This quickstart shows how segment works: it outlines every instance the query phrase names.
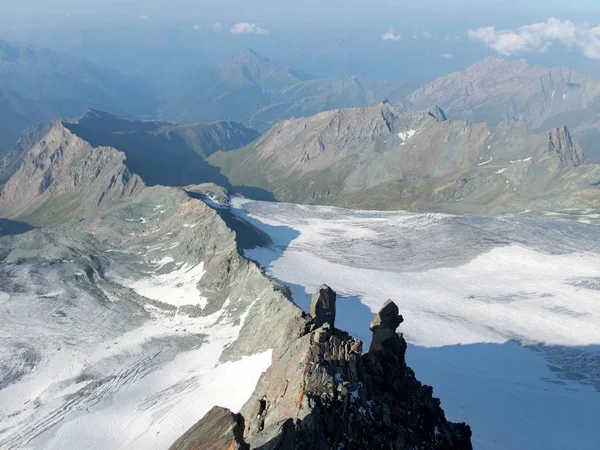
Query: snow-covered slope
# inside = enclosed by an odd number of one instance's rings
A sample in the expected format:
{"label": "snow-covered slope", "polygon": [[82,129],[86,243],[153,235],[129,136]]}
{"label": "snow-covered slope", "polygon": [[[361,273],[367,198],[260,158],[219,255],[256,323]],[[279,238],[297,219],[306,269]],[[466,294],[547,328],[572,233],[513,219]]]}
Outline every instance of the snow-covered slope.
{"label": "snow-covered slope", "polygon": [[597,418],[600,407],[600,228],[571,221],[527,219],[500,219],[462,216],[356,211],[343,209],[233,200],[233,212],[268,233],[274,243],[269,247],[254,247],[245,254],[264,265],[268,272],[291,288],[295,299],[306,310],[310,301],[309,294],[324,281],[338,292],[337,325],[368,342],[368,321],[389,296],[398,304],[406,320],[403,325],[404,336],[410,344],[406,360],[424,382],[433,386],[450,421],[465,421],[472,426],[475,449],[593,449],[600,440]]}
{"label": "snow-covered slope", "polygon": [[234,234],[212,208],[175,188],[147,188],[126,202],[119,202],[95,218],[66,223],[50,229],[37,229],[18,235],[0,237],[0,439],[0,449],[164,449],[217,403],[238,410],[253,391],[259,376],[271,364],[271,351],[286,342],[287,322],[300,316],[301,312],[261,272],[255,264],[239,256]]}

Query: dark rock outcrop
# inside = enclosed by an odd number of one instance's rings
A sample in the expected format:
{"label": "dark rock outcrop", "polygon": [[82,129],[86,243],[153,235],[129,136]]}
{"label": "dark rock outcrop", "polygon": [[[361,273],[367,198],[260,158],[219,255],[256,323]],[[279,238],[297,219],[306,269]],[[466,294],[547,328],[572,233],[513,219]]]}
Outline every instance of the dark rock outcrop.
{"label": "dark rock outcrop", "polygon": [[443,122],[447,120],[448,120],[446,115],[444,111],[437,105],[433,106],[428,112],[428,115],[435,119],[438,122]]}
{"label": "dark rock outcrop", "polygon": [[[396,304],[388,300],[372,322],[373,342],[368,353],[362,353],[362,342],[333,327],[328,316],[307,316],[304,334],[288,344],[271,366],[261,377],[253,394],[240,412],[245,420],[244,438],[250,449],[270,450],[389,449],[471,449],[471,431],[468,425],[448,422],[431,387],[422,385],[405,362],[406,341],[394,331],[403,320]],[[185,434],[205,439],[203,434],[213,432],[209,422],[214,421],[209,414]],[[335,292],[323,285],[315,295],[312,308],[319,314],[323,312],[315,307],[320,301],[334,299],[327,306],[335,305]],[[194,450],[196,443],[187,439],[188,446],[172,447],[172,450]]]}
{"label": "dark rock outcrop", "polygon": [[578,142],[572,137],[568,128],[564,126],[562,126],[549,131],[549,152],[556,152],[559,156],[561,161],[568,165],[570,167],[577,167],[584,164],[584,154],[582,149]]}
{"label": "dark rock outcrop", "polygon": [[172,450],[249,450],[249,446],[243,440],[244,418],[239,414],[234,414],[225,408],[215,406],[193,427],[177,440],[169,449]]}
{"label": "dark rock outcrop", "polygon": [[317,327],[321,326],[327,323],[333,328],[334,326],[336,311],[336,294],[328,285],[322,285],[319,289],[313,296],[311,302],[311,309],[310,313]]}
{"label": "dark rock outcrop", "polygon": [[406,351],[406,343],[395,331],[403,321],[403,317],[399,314],[399,310],[396,304],[392,300],[387,300],[379,312],[372,321],[370,325],[370,329],[373,333],[372,341],[369,351],[370,353],[390,351],[398,355],[403,361]]}

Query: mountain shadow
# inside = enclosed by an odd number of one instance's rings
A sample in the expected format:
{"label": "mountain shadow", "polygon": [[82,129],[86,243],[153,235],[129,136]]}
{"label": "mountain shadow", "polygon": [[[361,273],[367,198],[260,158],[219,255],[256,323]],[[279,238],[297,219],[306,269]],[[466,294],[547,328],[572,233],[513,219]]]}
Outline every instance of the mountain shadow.
{"label": "mountain shadow", "polygon": [[159,121],[142,121],[123,118],[97,111],[90,110],[75,123],[64,123],[65,127],[95,147],[102,146],[113,147],[126,154],[125,164],[131,172],[140,175],[147,185],[184,186],[193,184],[214,183],[249,197],[272,200],[273,196],[263,189],[241,187],[237,190],[221,172],[220,169],[208,163],[205,158],[218,150],[229,151],[246,145],[259,137],[259,133],[235,122],[225,121],[206,124],[177,125]]}
{"label": "mountain shadow", "polygon": [[11,235],[15,235],[24,233],[34,229],[35,227],[23,222],[2,218],[0,218],[0,238],[6,236]]}

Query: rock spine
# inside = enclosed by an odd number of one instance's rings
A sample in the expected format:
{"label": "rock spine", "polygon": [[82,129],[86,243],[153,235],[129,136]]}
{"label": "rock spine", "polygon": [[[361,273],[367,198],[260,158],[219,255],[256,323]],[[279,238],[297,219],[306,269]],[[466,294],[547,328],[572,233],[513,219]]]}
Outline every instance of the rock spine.
{"label": "rock spine", "polygon": [[406,340],[395,331],[403,321],[397,305],[388,299],[370,325],[373,336],[369,351],[363,354],[361,341],[334,327],[336,295],[332,289],[323,284],[313,297],[310,315],[305,316],[304,333],[281,350],[269,369],[262,375],[252,396],[237,415],[223,408],[215,407],[172,446],[170,450],[191,450],[201,448],[207,450],[234,449],[287,450],[374,449],[471,449],[471,431],[469,425],[448,422],[431,387],[422,385],[405,362]]}

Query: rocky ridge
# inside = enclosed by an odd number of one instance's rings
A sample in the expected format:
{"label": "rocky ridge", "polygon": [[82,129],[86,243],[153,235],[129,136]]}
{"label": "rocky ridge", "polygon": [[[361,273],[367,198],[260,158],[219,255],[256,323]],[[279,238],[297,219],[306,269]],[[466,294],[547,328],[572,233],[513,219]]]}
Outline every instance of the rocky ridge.
{"label": "rocky ridge", "polygon": [[[0,215],[11,213],[15,224],[26,222],[40,227],[7,234],[4,219],[0,231],[0,280],[3,306],[1,317],[9,331],[0,359],[0,377],[5,386],[30,392],[43,392],[54,400],[36,402],[30,397],[23,408],[23,397],[5,400],[5,414],[11,418],[0,432],[0,447],[12,448],[25,445],[37,448],[52,447],[68,427],[69,440],[85,434],[82,421],[92,420],[93,411],[104,410],[106,419],[93,427],[103,447],[149,448],[147,434],[135,431],[140,418],[147,418],[153,447],[160,438],[164,448],[177,437],[171,423],[183,421],[182,430],[207,410],[201,408],[188,422],[173,405],[187,403],[189,391],[179,389],[179,382],[195,389],[204,389],[195,374],[218,365],[235,364],[253,355],[263,355],[297,337],[303,313],[290,299],[286,289],[269,279],[258,265],[242,256],[236,234],[211,206],[178,188],[146,185],[126,169],[123,153],[109,147],[93,147],[57,123],[24,154],[19,170],[7,181],[0,203]],[[36,378],[59,360],[82,361],[91,354],[100,361],[91,373],[79,364],[70,364],[55,378]],[[194,373],[173,369],[177,355],[197,351]],[[117,420],[128,424],[117,435],[111,418],[116,404],[132,412]],[[142,368],[144,381],[156,376],[156,383],[142,384],[128,370],[130,364]],[[44,356],[24,363],[20,351],[25,334],[30,354]],[[142,395],[133,399],[122,392],[135,382]],[[130,347],[127,337],[134,334],[140,345]],[[158,375],[171,367],[173,378]],[[26,389],[27,382],[37,385],[34,391]],[[252,376],[257,378],[263,369],[255,369]],[[209,346],[207,335],[217,336]],[[252,388],[239,399],[240,406]]]}
{"label": "rocky ridge", "polygon": [[537,212],[571,208],[583,210],[600,207],[600,165],[586,163],[582,148],[564,125],[539,134],[518,128],[493,127],[486,123],[477,123],[470,120],[449,120],[442,108],[436,107],[421,111],[400,111],[386,101],[374,107],[331,110],[310,117],[283,121],[256,141],[239,150],[215,153],[209,160],[220,167],[232,184],[258,187],[270,191],[278,200],[297,203],[322,204],[365,209],[406,209],[416,211],[432,210],[453,213],[496,214],[519,213],[525,210]]}
{"label": "rocky ridge", "polygon": [[524,60],[506,60],[494,57],[488,57],[459,72],[455,72],[436,79],[419,88],[404,98],[395,97],[391,100],[404,109],[426,108],[433,104],[438,104],[453,117],[487,122],[494,126],[525,127],[539,132],[564,125],[568,125],[582,143],[588,157],[592,162],[600,162],[600,147],[597,143],[600,130],[600,82],[582,72],[566,67],[549,68],[538,65],[530,65]]}
{"label": "rocky ridge", "polygon": [[406,342],[395,330],[403,320],[395,303],[389,300],[371,322],[373,340],[368,352],[363,353],[361,341],[334,327],[335,313],[335,292],[324,284],[313,297],[311,310],[315,315],[305,315],[304,323],[297,325],[305,328],[299,337],[286,343],[285,347],[273,355],[273,364],[261,377],[254,393],[238,414],[216,406],[171,446],[169,450],[272,449],[288,450],[329,449],[471,449],[469,425],[450,423],[446,420],[438,399],[434,398],[432,388],[421,384],[405,362]]}

